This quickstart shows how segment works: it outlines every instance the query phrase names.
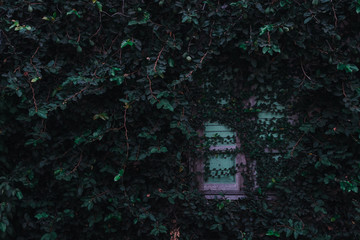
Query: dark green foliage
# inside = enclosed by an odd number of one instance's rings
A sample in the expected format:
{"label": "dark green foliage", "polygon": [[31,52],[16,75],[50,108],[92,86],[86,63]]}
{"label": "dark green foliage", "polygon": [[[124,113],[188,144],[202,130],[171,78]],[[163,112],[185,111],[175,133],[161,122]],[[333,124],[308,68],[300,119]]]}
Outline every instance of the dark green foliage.
{"label": "dark green foliage", "polygon": [[[356,0],[342,1],[321,0],[305,1],[276,0],[272,1],[176,1],[164,0],[146,1],[48,0],[18,1],[0,1],[0,90],[0,239],[170,239],[180,233],[180,239],[305,239],[320,240],[360,238],[360,166],[359,149],[360,139],[359,116],[360,83],[359,78],[360,2]],[[196,132],[208,120],[220,121],[239,133],[241,144],[240,152],[247,156],[247,199],[229,202],[220,196],[218,200],[207,200],[196,190],[195,175],[189,170],[195,161],[208,153],[206,143]],[[274,117],[267,122],[258,121],[259,113],[272,113]],[[253,166],[256,166],[256,188],[253,182]],[[257,101],[255,105],[248,104],[251,97]],[[219,99],[225,99],[227,104],[219,104]]]}

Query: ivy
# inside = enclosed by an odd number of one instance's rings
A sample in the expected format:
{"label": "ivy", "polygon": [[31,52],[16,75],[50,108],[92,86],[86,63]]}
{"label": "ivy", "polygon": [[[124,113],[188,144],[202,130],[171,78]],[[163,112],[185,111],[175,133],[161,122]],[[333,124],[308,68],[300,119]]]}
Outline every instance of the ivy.
{"label": "ivy", "polygon": [[[360,235],[359,173],[360,169],[359,84],[359,1],[314,0],[310,1],[168,1],[102,1],[94,0],[22,1],[0,1],[0,75],[0,239],[118,239],[217,239],[357,239]],[[205,164],[205,177],[231,176],[240,170],[244,181],[246,198],[231,201],[221,194],[212,200],[206,199],[196,186],[199,175],[191,170],[201,159]],[[236,150],[219,152],[208,149],[214,144],[234,142],[234,138],[215,137],[210,139],[199,135],[206,122],[218,122],[236,133],[241,145]],[[230,158],[241,153],[247,160],[244,166],[210,169],[209,158],[220,153]]]}

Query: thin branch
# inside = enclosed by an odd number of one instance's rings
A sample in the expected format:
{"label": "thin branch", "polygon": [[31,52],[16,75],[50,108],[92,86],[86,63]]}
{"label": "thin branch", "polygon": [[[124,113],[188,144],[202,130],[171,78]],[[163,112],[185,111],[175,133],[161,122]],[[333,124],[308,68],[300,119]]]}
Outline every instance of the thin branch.
{"label": "thin branch", "polygon": [[335,24],[334,22],[335,28],[337,28],[338,19],[336,13],[334,5],[332,0],[331,0],[332,4],[332,8],[335,20]]}
{"label": "thin branch", "polygon": [[89,202],[91,202],[95,200],[97,198],[101,196],[106,194],[107,193],[111,191],[109,190],[107,190],[103,192],[96,195],[89,200]]}
{"label": "thin branch", "polygon": [[79,43],[81,38],[81,34],[79,28],[77,28],[78,32],[78,37],[76,42]]}
{"label": "thin branch", "polygon": [[213,21],[210,31],[209,36],[210,40],[209,41],[208,46],[211,46],[212,41],[212,37],[213,27],[215,22]]}
{"label": "thin branch", "polygon": [[162,52],[163,51],[165,46],[164,45],[159,53],[154,65],[154,71],[157,72],[156,69],[156,67]]}
{"label": "thin branch", "polygon": [[311,82],[312,80],[306,73],[303,66],[302,61],[301,63],[301,68],[305,77],[308,78]]}
{"label": "thin branch", "polygon": [[198,65],[201,65],[206,56],[208,52],[207,50],[201,59],[200,62],[200,63],[195,66],[195,69],[190,71],[186,76],[187,77],[191,76],[195,70],[200,66]]}
{"label": "thin branch", "polygon": [[305,134],[304,132],[298,141],[297,141],[293,148],[291,152],[291,156],[293,156],[293,153],[295,149],[298,145],[302,139]]}
{"label": "thin branch", "polygon": [[100,25],[96,32],[89,38],[91,39],[98,34],[102,27],[102,25]]}
{"label": "thin branch", "polygon": [[126,103],[124,107],[125,108],[124,115],[124,123],[123,125],[125,129],[126,147],[127,146],[126,157],[128,160],[129,150],[129,145],[128,136],[128,132],[127,128],[126,123],[127,110],[129,106]]}
{"label": "thin branch", "polygon": [[29,79],[28,82],[32,91],[32,96],[35,109],[35,112],[38,112],[38,109],[35,96],[35,92],[31,82]]}
{"label": "thin branch", "polygon": [[347,97],[346,92],[345,94],[344,81],[342,81],[342,90],[344,97]]}
{"label": "thin branch", "polygon": [[149,82],[149,88],[151,95],[155,100],[159,101],[155,95],[153,94],[152,87],[152,83],[148,75],[147,74],[147,78]]}
{"label": "thin branch", "polygon": [[37,53],[39,49],[39,46],[38,46],[35,52],[31,58],[30,61],[30,63],[36,71],[38,77],[40,77],[40,75],[37,69],[33,63],[33,59]]}
{"label": "thin branch", "polygon": [[201,59],[200,62],[200,63],[201,65],[208,52],[207,50]]}
{"label": "thin branch", "polygon": [[66,174],[69,175],[75,172],[79,166],[82,160],[82,153],[81,151],[79,161],[78,162],[72,170],[68,173]]}
{"label": "thin branch", "polygon": [[78,92],[64,100],[63,103],[64,104],[65,104],[70,100],[83,92],[89,87],[87,86],[85,87]]}

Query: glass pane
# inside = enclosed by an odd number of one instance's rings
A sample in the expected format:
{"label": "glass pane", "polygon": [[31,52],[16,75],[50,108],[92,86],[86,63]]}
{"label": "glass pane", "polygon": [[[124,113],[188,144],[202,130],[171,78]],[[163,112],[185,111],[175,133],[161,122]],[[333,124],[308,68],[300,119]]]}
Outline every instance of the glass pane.
{"label": "glass pane", "polygon": [[210,175],[206,181],[206,183],[235,183],[235,175],[234,173],[236,156],[234,155],[227,156],[223,154],[217,154],[209,157],[209,165]]}
{"label": "glass pane", "polygon": [[236,134],[227,127],[218,123],[219,122],[212,122],[214,123],[207,122],[205,125],[205,135],[207,138],[211,138],[215,141],[214,146],[225,146],[232,145],[236,144],[235,135]]}

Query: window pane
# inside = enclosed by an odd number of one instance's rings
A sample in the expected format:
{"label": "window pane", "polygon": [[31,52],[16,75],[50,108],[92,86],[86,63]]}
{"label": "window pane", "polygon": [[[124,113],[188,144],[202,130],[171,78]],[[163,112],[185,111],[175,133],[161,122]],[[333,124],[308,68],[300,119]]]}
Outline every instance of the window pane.
{"label": "window pane", "polygon": [[207,178],[206,183],[235,183],[235,161],[236,157],[237,156],[233,155],[228,156],[224,154],[218,154],[214,155],[209,156],[209,164],[210,176]]}
{"label": "window pane", "polygon": [[208,122],[205,125],[205,135],[207,138],[211,138],[214,142],[215,141],[213,145],[216,146],[225,146],[232,145],[236,144],[235,133],[232,131],[227,127],[216,122],[212,123]]}

